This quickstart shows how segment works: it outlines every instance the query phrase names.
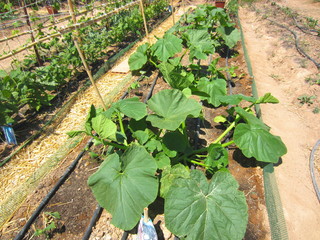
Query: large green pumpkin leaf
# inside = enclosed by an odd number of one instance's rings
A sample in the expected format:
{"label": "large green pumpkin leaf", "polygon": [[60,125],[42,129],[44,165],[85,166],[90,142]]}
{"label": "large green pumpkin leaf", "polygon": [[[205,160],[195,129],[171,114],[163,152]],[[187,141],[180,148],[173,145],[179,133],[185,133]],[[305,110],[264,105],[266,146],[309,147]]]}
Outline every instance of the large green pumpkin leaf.
{"label": "large green pumpkin leaf", "polygon": [[150,44],[146,43],[138,47],[136,52],[131,55],[128,61],[131,72],[132,71],[141,69],[146,63],[148,59],[147,54],[147,52],[149,45]]}
{"label": "large green pumpkin leaf", "polygon": [[174,234],[181,237],[186,236],[186,240],[217,240],[226,239],[239,240],[243,238],[245,233],[248,219],[247,206],[244,194],[238,190],[238,183],[229,172],[217,172],[209,182],[200,170],[192,170],[189,179],[178,178],[174,181],[165,198],[165,220],[167,228]]}
{"label": "large green pumpkin leaf", "polygon": [[197,87],[199,90],[204,92],[208,94],[211,97],[202,97],[202,99],[205,99],[209,103],[216,107],[220,106],[220,99],[221,97],[227,95],[226,82],[224,79],[217,79],[210,82],[207,78],[204,77],[200,79],[200,80]]}
{"label": "large green pumpkin leaf", "polygon": [[147,115],[146,103],[140,102],[140,101],[138,97],[133,97],[135,98],[130,98],[121,100],[115,103],[114,107],[118,109],[119,111],[123,113],[127,116],[136,120],[140,120]]}
{"label": "large green pumpkin leaf", "polygon": [[135,97],[131,98],[120,100],[112,104],[110,108],[102,114],[104,115],[108,118],[112,118],[113,114],[117,112],[120,112],[127,116],[136,120],[140,120],[147,115],[146,103],[140,102],[140,101],[138,97]]}
{"label": "large green pumpkin leaf", "polygon": [[200,113],[201,109],[201,105],[195,100],[186,98],[182,92],[178,90],[174,89],[167,89],[161,91],[155,95],[148,101],[148,105],[151,110],[155,113],[147,116],[147,121],[150,121],[153,126],[161,129],[165,129],[175,131],[186,118],[190,115],[193,117],[198,117]]}
{"label": "large green pumpkin leaf", "polygon": [[151,49],[156,57],[157,56],[158,59],[162,61],[166,61],[171,57],[172,57],[177,53],[182,51],[182,40],[172,34],[166,34],[163,38],[159,39],[151,48]]}
{"label": "large green pumpkin leaf", "polygon": [[214,53],[215,49],[214,45],[214,41],[212,40],[210,35],[206,29],[202,30],[188,30],[185,34],[186,37],[188,41],[187,42],[190,52],[189,57],[191,62],[194,58],[199,59],[206,59],[207,57],[210,53]]}
{"label": "large green pumpkin leaf", "polygon": [[237,43],[240,39],[240,31],[237,29],[233,27],[229,27],[219,26],[216,30],[221,36],[225,43],[229,48],[233,48]]}
{"label": "large green pumpkin leaf", "polygon": [[156,162],[144,148],[140,146],[133,145],[128,148],[121,157],[121,158],[115,153],[111,155],[103,162],[98,171],[89,177],[88,184],[91,188],[95,197],[100,205],[112,214],[112,224],[119,228],[126,230],[132,229],[138,222],[144,207],[146,207],[155,200],[158,192],[158,181],[155,175],[157,167]]}
{"label": "large green pumpkin leaf", "polygon": [[234,133],[234,141],[241,150],[244,155],[249,158],[254,157],[257,161],[268,162],[276,163],[282,155],[286,154],[287,150],[286,147],[280,138],[280,137],[272,135],[268,130],[264,128],[259,125],[239,123],[236,127]]}

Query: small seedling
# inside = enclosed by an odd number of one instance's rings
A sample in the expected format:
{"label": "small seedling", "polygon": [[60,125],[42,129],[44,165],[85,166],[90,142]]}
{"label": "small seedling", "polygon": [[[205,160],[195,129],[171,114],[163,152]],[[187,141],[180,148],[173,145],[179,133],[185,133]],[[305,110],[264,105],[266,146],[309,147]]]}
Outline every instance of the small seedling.
{"label": "small seedling", "polygon": [[315,107],[312,112],[315,114],[319,114],[320,112],[320,108],[319,107]]}
{"label": "small seedling", "polygon": [[305,81],[311,85],[320,85],[320,74],[316,74],[314,77],[310,76],[305,79]]}
{"label": "small seedling", "polygon": [[307,104],[309,107],[312,103],[313,105],[313,99],[317,98],[315,97],[317,96],[311,95],[313,96],[303,95],[299,97],[298,96],[298,100],[299,100],[301,105]]}
{"label": "small seedling", "polygon": [[42,229],[36,229],[34,233],[34,236],[39,236],[43,235],[47,238],[45,239],[50,239],[50,232],[56,229],[57,228],[56,224],[56,220],[59,220],[61,217],[59,213],[60,212],[46,212],[43,214],[44,224],[44,228]]}
{"label": "small seedling", "polygon": [[269,76],[275,80],[280,80],[280,76],[275,74],[272,74]]}

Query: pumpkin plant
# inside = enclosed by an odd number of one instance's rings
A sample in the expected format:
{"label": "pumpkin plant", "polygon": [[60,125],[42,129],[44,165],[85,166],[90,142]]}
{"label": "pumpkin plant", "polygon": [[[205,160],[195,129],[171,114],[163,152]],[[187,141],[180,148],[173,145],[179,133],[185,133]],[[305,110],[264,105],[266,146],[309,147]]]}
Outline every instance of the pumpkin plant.
{"label": "pumpkin plant", "polygon": [[[245,233],[248,217],[246,200],[243,192],[238,190],[239,185],[228,169],[228,155],[227,146],[233,145],[239,148],[247,158],[253,157],[258,161],[275,163],[286,152],[286,148],[280,138],[271,134],[270,129],[254,115],[254,104],[277,103],[277,99],[268,93],[258,99],[240,94],[227,96],[226,80],[217,65],[217,60],[213,61],[205,72],[198,61],[207,58],[216,48],[225,44],[235,45],[234,41],[223,37],[218,37],[218,33],[229,32],[229,37],[237,35],[236,30],[228,31],[233,27],[223,11],[211,6],[202,6],[186,18],[190,25],[176,26],[153,45],[145,44],[139,47],[129,60],[131,70],[139,70],[148,65],[152,65],[160,70],[164,78],[173,89],[162,90],[153,96],[145,103],[140,102],[138,98],[120,100],[114,103],[105,111],[91,107],[85,126],[85,130],[69,132],[69,136],[73,136],[84,133],[94,138],[94,143],[108,148],[108,154],[101,153],[104,160],[98,171],[88,179],[88,183],[100,205],[112,214],[112,224],[127,231],[131,229],[138,223],[144,208],[161,196],[164,200],[164,210],[166,226],[173,234],[186,239],[242,239]],[[215,121],[224,124],[225,130],[211,143],[200,149],[194,148],[188,129],[188,124],[192,118],[201,118],[202,106],[192,95],[196,95],[214,107],[228,106],[225,116],[216,116]],[[189,63],[182,65],[182,58],[189,53]],[[190,165],[197,165],[198,169],[189,170]],[[229,139],[226,136],[233,132],[233,138]]]}

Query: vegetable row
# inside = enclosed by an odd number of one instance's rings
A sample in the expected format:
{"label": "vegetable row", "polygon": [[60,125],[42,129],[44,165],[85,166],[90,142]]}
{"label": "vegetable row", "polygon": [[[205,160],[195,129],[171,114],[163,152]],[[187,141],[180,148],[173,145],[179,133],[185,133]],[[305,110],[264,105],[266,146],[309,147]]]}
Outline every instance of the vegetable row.
{"label": "vegetable row", "polygon": [[[147,103],[143,103],[136,97],[117,101],[106,111],[91,106],[84,130],[68,132],[71,137],[84,133],[93,137],[96,145],[103,146],[98,156],[104,160],[98,171],[89,178],[88,183],[100,205],[112,214],[112,224],[124,230],[130,230],[136,225],[144,208],[154,202],[158,196],[164,199],[165,226],[174,234],[183,239],[242,239],[245,233],[248,219],[247,206],[244,193],[238,190],[239,185],[228,169],[228,151],[226,147],[232,145],[238,147],[246,157],[255,159],[262,162],[277,162],[279,158],[286,153],[286,148],[280,138],[271,134],[270,129],[254,115],[253,108],[255,104],[275,103],[279,101],[269,93],[257,99],[253,97],[239,94],[235,95],[227,95],[227,81],[214,59],[207,69],[200,65],[200,60],[206,60],[210,54],[235,45],[239,39],[239,32],[235,27],[225,10],[208,5],[200,5],[197,9],[185,16],[171,29],[153,45],[145,44],[139,47],[129,60],[130,70],[138,72],[150,66],[159,70],[171,89],[162,90],[149,99]],[[225,129],[217,139],[199,149],[193,146],[188,123],[195,118],[202,118],[203,105],[196,101],[197,97],[214,108],[224,107],[226,114],[215,118]],[[190,165],[198,166],[196,170],[190,170]],[[225,137],[233,132],[231,140]]]}
{"label": "vegetable row", "polygon": [[[2,114],[0,116],[0,125],[7,125],[15,122],[14,117],[24,105],[28,105],[30,109],[38,110],[43,106],[47,106],[51,104],[52,100],[63,86],[72,78],[76,77],[84,70],[81,68],[82,63],[72,39],[72,33],[69,33],[60,38],[56,37],[47,42],[44,42],[37,45],[39,51],[44,64],[38,67],[35,55],[28,55],[21,61],[15,61],[14,65],[14,69],[9,72],[0,69],[0,110]],[[86,56],[88,64],[92,66],[107,56],[107,51],[105,51],[108,47],[118,43],[133,41],[142,35],[143,24],[143,20],[138,7],[133,8],[133,9],[122,11],[105,20],[78,30],[82,40],[82,49]],[[166,9],[167,1],[163,0],[153,3],[145,8],[147,20],[159,18]],[[40,25],[38,36],[44,35]],[[90,18],[83,17],[78,21],[86,21]]]}

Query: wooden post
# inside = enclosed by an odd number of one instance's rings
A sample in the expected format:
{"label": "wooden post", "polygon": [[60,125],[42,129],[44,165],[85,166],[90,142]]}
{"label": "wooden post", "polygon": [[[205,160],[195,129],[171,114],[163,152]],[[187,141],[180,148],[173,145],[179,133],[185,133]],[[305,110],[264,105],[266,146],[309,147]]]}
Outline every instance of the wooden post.
{"label": "wooden post", "polygon": [[78,43],[76,39],[74,37],[74,43],[76,47],[81,59],[86,71],[93,86],[99,98],[100,102],[101,102],[104,109],[104,110],[108,110],[107,109],[106,105],[94,81],[91,71],[88,66],[86,62],[86,60],[81,49],[80,48]]}
{"label": "wooden post", "polygon": [[173,25],[175,25],[175,21],[174,12],[174,7],[173,3],[174,5],[173,0],[171,0],[172,14],[173,21]]}
{"label": "wooden post", "polygon": [[145,16],[144,11],[143,2],[144,1],[140,0],[140,6],[142,17],[143,17],[144,25],[146,33],[147,40],[150,44],[149,36],[149,34],[148,30]]}
{"label": "wooden post", "polygon": [[[76,25],[77,21],[74,11],[74,8],[72,0],[68,0],[69,12],[73,22],[74,25],[75,23]],[[77,40],[80,44],[82,41],[78,30],[76,30],[77,38]]]}
{"label": "wooden post", "polygon": [[[77,35],[77,37],[72,36],[73,38],[73,40],[78,52],[84,67],[93,86],[104,109],[105,110],[107,110],[106,104],[105,103],[100,93],[100,92],[95,83],[90,69],[87,63],[84,55],[78,43],[78,40],[81,41],[81,39],[78,31],[76,29]],[[71,16],[74,23],[75,24],[77,23],[74,11],[72,0],[68,0],[69,10],[69,12]]]}
{"label": "wooden post", "polygon": [[[30,21],[30,20],[26,6],[25,1],[26,0],[22,0],[21,3],[22,6],[26,17],[26,22],[29,28],[31,37],[31,40],[34,44],[35,40],[32,30],[32,27]],[[40,67],[42,64],[42,62],[36,45],[33,46],[36,57],[37,62]]]}

